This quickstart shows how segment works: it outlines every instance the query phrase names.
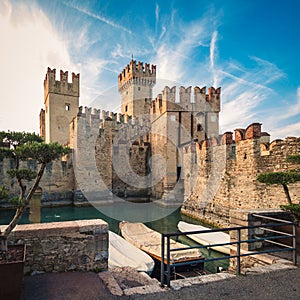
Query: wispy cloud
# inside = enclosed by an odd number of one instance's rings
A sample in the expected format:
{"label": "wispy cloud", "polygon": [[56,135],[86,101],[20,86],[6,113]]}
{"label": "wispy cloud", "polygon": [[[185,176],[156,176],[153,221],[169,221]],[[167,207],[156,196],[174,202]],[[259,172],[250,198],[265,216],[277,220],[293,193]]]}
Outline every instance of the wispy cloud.
{"label": "wispy cloud", "polygon": [[210,44],[210,65],[211,71],[213,75],[213,86],[217,87],[219,83],[218,82],[218,74],[219,72],[215,69],[215,65],[216,47],[218,32],[216,31],[214,31],[212,35],[211,41]]}
{"label": "wispy cloud", "polygon": [[[184,23],[176,14],[176,10],[173,9],[168,15],[160,16],[158,25],[160,30],[157,34],[157,38],[153,37],[150,37],[150,41],[152,42],[153,50],[155,54],[152,59],[158,66],[158,70],[157,70],[159,78],[176,83],[180,82],[183,83],[187,74],[191,74],[191,70],[194,70],[195,66],[195,62],[192,62],[193,59],[192,54],[196,49],[203,48],[209,48],[209,40],[211,29],[206,28],[206,20],[192,21],[188,23]],[[176,23],[173,21],[176,17]]]}
{"label": "wispy cloud", "polygon": [[159,23],[159,17],[160,9],[158,4],[156,2],[155,9],[155,27],[157,31],[158,21]]}
{"label": "wispy cloud", "polygon": [[277,139],[275,138],[280,138],[282,139],[286,137],[293,137],[291,136],[299,137],[300,133],[299,135],[300,122],[294,122],[296,123],[288,124],[287,124],[281,127],[269,127],[272,128],[271,134],[272,140]]}
{"label": "wispy cloud", "polygon": [[[38,7],[33,4],[30,7],[22,3],[13,5],[8,1],[1,1],[0,38],[3,42],[0,48],[0,64],[3,71],[0,72],[1,92],[1,97],[0,126],[2,130],[26,130],[37,131],[38,125],[38,113],[43,104],[43,81],[48,66],[55,67],[67,70],[77,71],[77,67],[71,61],[66,45],[55,31],[48,18]],[[15,116],[12,118],[7,116]]]}
{"label": "wispy cloud", "polygon": [[65,5],[78,11],[89,16],[117,29],[119,29],[130,34],[132,34],[132,31],[125,27],[109,19],[108,18],[92,12],[83,7],[80,7],[74,4],[64,2]]}
{"label": "wispy cloud", "polygon": [[[251,61],[257,63],[252,68],[248,68],[238,63],[231,62],[228,64],[223,64],[220,68],[219,73],[223,76],[221,81],[224,88],[222,92],[222,102],[223,104],[221,114],[221,127],[226,130],[232,130],[238,127],[245,127],[254,122],[262,122],[269,126],[268,121],[265,119],[259,119],[264,109],[272,110],[265,101],[267,101],[271,97],[275,98],[279,96],[276,91],[272,89],[270,84],[275,82],[280,79],[285,77],[285,74],[274,64],[265,60],[255,57],[250,57]],[[273,121],[274,123],[274,115],[272,115]]]}

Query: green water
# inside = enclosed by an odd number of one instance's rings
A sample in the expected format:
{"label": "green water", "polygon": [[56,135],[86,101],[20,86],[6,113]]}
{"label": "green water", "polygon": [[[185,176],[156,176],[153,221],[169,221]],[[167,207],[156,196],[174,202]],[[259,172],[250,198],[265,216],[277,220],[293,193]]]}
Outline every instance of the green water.
{"label": "green water", "polygon": [[[109,229],[119,234],[119,221],[115,219],[111,218],[97,210],[95,207],[77,207],[67,206],[65,207],[41,208],[41,223],[78,220],[83,219],[102,219],[109,224]],[[200,222],[180,214],[180,210],[178,209],[166,217],[160,219],[155,221],[144,223],[149,227],[159,232],[163,233],[178,232],[177,225],[180,220],[196,224],[201,224]],[[205,268],[208,272],[215,273],[218,267],[228,268],[229,259],[205,263]],[[2,210],[0,213],[0,225],[8,224],[13,215],[14,211]],[[201,250],[204,256],[207,258],[221,257],[225,255],[223,254],[212,250],[202,249]],[[182,236],[177,240],[185,244],[195,246],[198,244],[187,237]],[[19,224],[26,224],[30,223],[29,218],[29,211],[27,211]]]}

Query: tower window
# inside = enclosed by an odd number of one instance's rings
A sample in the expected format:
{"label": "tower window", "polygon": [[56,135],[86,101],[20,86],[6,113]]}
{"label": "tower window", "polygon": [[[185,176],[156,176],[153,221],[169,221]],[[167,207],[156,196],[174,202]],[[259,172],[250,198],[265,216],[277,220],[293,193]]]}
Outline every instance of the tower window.
{"label": "tower window", "polygon": [[65,105],[65,110],[68,111],[70,110],[70,105],[71,104],[67,103]]}
{"label": "tower window", "polygon": [[128,110],[128,105],[126,105],[125,108],[125,112],[129,111]]}
{"label": "tower window", "polygon": [[142,88],[138,87],[138,91],[142,90],[140,89]]}
{"label": "tower window", "polygon": [[202,125],[201,124],[197,124],[197,130],[198,132],[203,130]]}

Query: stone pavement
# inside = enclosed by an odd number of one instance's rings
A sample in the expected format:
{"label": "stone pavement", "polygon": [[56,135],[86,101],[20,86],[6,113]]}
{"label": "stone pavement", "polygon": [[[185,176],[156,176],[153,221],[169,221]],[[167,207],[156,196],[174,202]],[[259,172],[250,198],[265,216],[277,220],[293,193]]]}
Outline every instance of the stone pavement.
{"label": "stone pavement", "polygon": [[[21,296],[22,300],[74,300],[81,300],[116,299],[105,286],[96,273],[92,272],[67,272],[65,273],[48,273],[31,276],[25,276]],[[5,298],[0,300],[6,300]]]}
{"label": "stone pavement", "polygon": [[[186,300],[207,299],[212,300],[216,299],[245,300],[251,299],[260,300],[273,300],[300,299],[300,268],[286,265],[275,265],[251,269],[245,275],[237,276],[226,273],[222,273],[181,280],[173,281],[171,288],[167,288],[161,289],[158,284],[145,286],[137,286],[123,290],[123,296],[117,296],[119,291],[112,288],[113,284],[108,287],[106,282],[102,280],[98,274],[91,272],[51,273],[25,277],[21,300],[50,300],[70,299],[74,300],[119,299],[152,299],[171,300],[182,299]],[[112,291],[115,295],[111,294]]]}

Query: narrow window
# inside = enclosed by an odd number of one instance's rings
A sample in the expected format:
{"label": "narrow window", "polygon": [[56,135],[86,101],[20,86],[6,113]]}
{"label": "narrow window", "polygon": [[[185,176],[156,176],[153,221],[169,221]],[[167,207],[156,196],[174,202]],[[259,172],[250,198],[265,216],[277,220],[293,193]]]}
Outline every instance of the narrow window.
{"label": "narrow window", "polygon": [[126,105],[125,108],[125,112],[129,111],[128,110],[128,105]]}
{"label": "narrow window", "polygon": [[197,131],[199,132],[203,130],[202,125],[201,124],[197,124]]}
{"label": "narrow window", "polygon": [[65,105],[65,110],[68,111],[70,110],[70,105],[71,104],[67,103]]}
{"label": "narrow window", "polygon": [[232,158],[235,159],[236,157],[236,146],[234,145],[232,145]]}

